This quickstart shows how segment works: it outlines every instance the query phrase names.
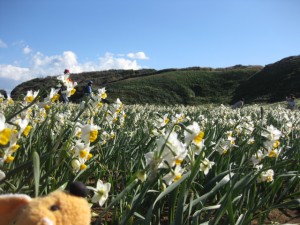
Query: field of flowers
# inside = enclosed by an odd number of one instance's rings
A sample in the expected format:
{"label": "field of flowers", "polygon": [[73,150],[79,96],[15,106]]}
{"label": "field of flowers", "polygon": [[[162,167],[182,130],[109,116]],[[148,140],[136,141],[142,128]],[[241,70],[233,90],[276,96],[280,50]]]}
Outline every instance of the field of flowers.
{"label": "field of flowers", "polygon": [[[272,209],[281,208],[300,208],[300,137],[300,110],[291,111],[280,105],[254,105],[234,110],[227,106],[181,106],[125,105],[118,99],[113,103],[109,104],[102,102],[106,97],[106,89],[102,88],[79,104],[64,104],[59,101],[58,90],[52,89],[43,99],[44,93],[29,91],[22,102],[15,102],[11,99],[0,98],[0,193],[23,193],[33,196],[45,195],[57,189],[65,189],[69,183],[76,180],[85,183],[90,191],[88,197],[96,224],[250,224],[254,219],[262,224]],[[68,95],[74,93],[75,84],[66,78],[62,78],[68,85]]]}

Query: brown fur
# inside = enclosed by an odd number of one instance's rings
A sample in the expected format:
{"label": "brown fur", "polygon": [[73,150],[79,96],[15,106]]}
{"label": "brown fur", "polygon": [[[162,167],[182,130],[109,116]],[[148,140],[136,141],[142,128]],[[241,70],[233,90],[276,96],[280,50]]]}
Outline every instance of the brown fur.
{"label": "brown fur", "polygon": [[[31,199],[25,195],[6,195],[0,196],[0,225],[9,225],[13,223],[13,222],[17,225],[79,225],[90,225],[91,215],[90,208],[88,202],[84,198],[71,195],[67,193],[60,191],[56,191],[45,197]],[[52,224],[48,222],[46,222],[51,220]]]}

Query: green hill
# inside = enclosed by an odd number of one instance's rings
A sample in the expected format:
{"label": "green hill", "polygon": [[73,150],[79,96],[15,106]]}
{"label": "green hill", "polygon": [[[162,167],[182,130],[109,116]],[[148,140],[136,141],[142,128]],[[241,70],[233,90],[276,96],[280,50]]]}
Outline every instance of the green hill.
{"label": "green hill", "polygon": [[[234,92],[239,85],[247,80],[250,76],[259,71],[262,67],[246,66],[238,66],[222,69],[202,68],[197,67],[181,69],[168,69],[155,71],[151,69],[145,70],[114,70],[76,74],[72,74],[71,78],[78,83],[77,90],[74,96],[70,97],[70,101],[79,102],[83,96],[83,90],[88,80],[93,80],[93,90],[95,91],[99,88],[106,87],[109,101],[114,101],[117,97],[127,104],[142,104],[146,103],[157,104],[191,104],[214,103],[231,103]],[[43,78],[37,78],[23,83],[15,88],[11,94],[12,98],[22,98],[26,94],[27,90],[42,90],[49,91],[51,87],[55,87],[57,82],[56,77],[49,77]]]}
{"label": "green hill", "polygon": [[[246,66],[238,65],[227,68],[217,68],[219,69],[195,67],[180,69],[172,69],[156,70],[152,69],[134,70],[113,70],[93,72],[86,72],[78,74],[71,74],[71,78],[78,83],[76,94],[69,99],[74,102],[80,102],[83,95],[83,90],[88,80],[93,80],[93,89],[95,92],[99,88],[106,87],[108,95],[108,101],[115,101],[116,98],[120,98],[125,104],[187,104],[192,105],[196,104],[215,103],[231,104],[239,99],[244,98],[246,103],[265,102],[274,102],[284,100],[286,96],[292,93],[296,96],[300,96],[300,56],[291,56],[264,67],[258,66]],[[22,98],[26,94],[27,90],[37,90],[39,89],[45,93],[57,84],[56,76],[49,76],[45,78],[37,78],[23,83],[19,85],[12,91],[11,96],[15,99]]]}
{"label": "green hill", "polygon": [[285,100],[285,97],[291,94],[295,95],[296,97],[300,97],[300,56],[291,56],[269,65],[265,66],[262,70],[255,74],[237,88],[236,93],[234,97],[235,100],[239,99],[243,97],[250,102],[276,102]]}
{"label": "green hill", "polygon": [[112,98],[120,97],[124,102],[131,104],[138,103],[161,104],[191,104],[189,105],[208,103],[231,103],[234,92],[238,86],[259,70],[255,67],[246,67],[244,68],[231,68],[227,70],[218,70],[207,71],[199,69],[189,69],[168,71],[157,74],[151,75],[141,78],[133,78],[108,84],[109,95]]}

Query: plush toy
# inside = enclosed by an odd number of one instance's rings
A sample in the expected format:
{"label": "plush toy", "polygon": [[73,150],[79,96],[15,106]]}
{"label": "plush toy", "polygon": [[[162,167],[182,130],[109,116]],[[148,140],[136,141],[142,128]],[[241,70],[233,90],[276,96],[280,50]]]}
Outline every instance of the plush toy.
{"label": "plush toy", "polygon": [[0,225],[90,225],[91,217],[91,212],[89,204],[84,198],[87,194],[87,190],[83,183],[75,182],[70,185],[70,193],[62,191],[56,191],[44,197],[34,198],[33,199],[26,195],[20,194],[16,194],[0,195]]}

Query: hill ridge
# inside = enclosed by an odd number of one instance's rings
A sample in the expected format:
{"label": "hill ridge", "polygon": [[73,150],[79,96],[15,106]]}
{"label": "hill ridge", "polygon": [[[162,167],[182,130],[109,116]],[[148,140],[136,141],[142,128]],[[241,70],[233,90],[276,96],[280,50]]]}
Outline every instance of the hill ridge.
{"label": "hill ridge", "polygon": [[[300,60],[300,56],[289,56],[271,64],[265,66],[249,65],[239,65],[223,68],[200,67],[174,68],[169,68],[160,70],[152,69],[130,70],[112,70],[89,72],[77,73],[71,74],[71,78],[78,83],[77,91],[70,101],[79,102],[83,94],[83,89],[89,79],[94,82],[94,91],[101,87],[106,87],[110,99],[120,98],[126,103],[131,104],[142,103],[165,104],[198,104],[210,102],[229,104],[241,98],[245,98],[248,103],[261,101],[272,102],[281,100],[289,92],[293,92],[296,96],[300,94]],[[56,75],[43,78],[37,78],[23,83],[15,87],[11,94],[12,98],[22,98],[28,90],[35,90],[40,89],[49,90],[57,85]],[[275,85],[275,81],[278,88],[274,90],[270,86]],[[283,78],[284,82],[280,82]]]}

